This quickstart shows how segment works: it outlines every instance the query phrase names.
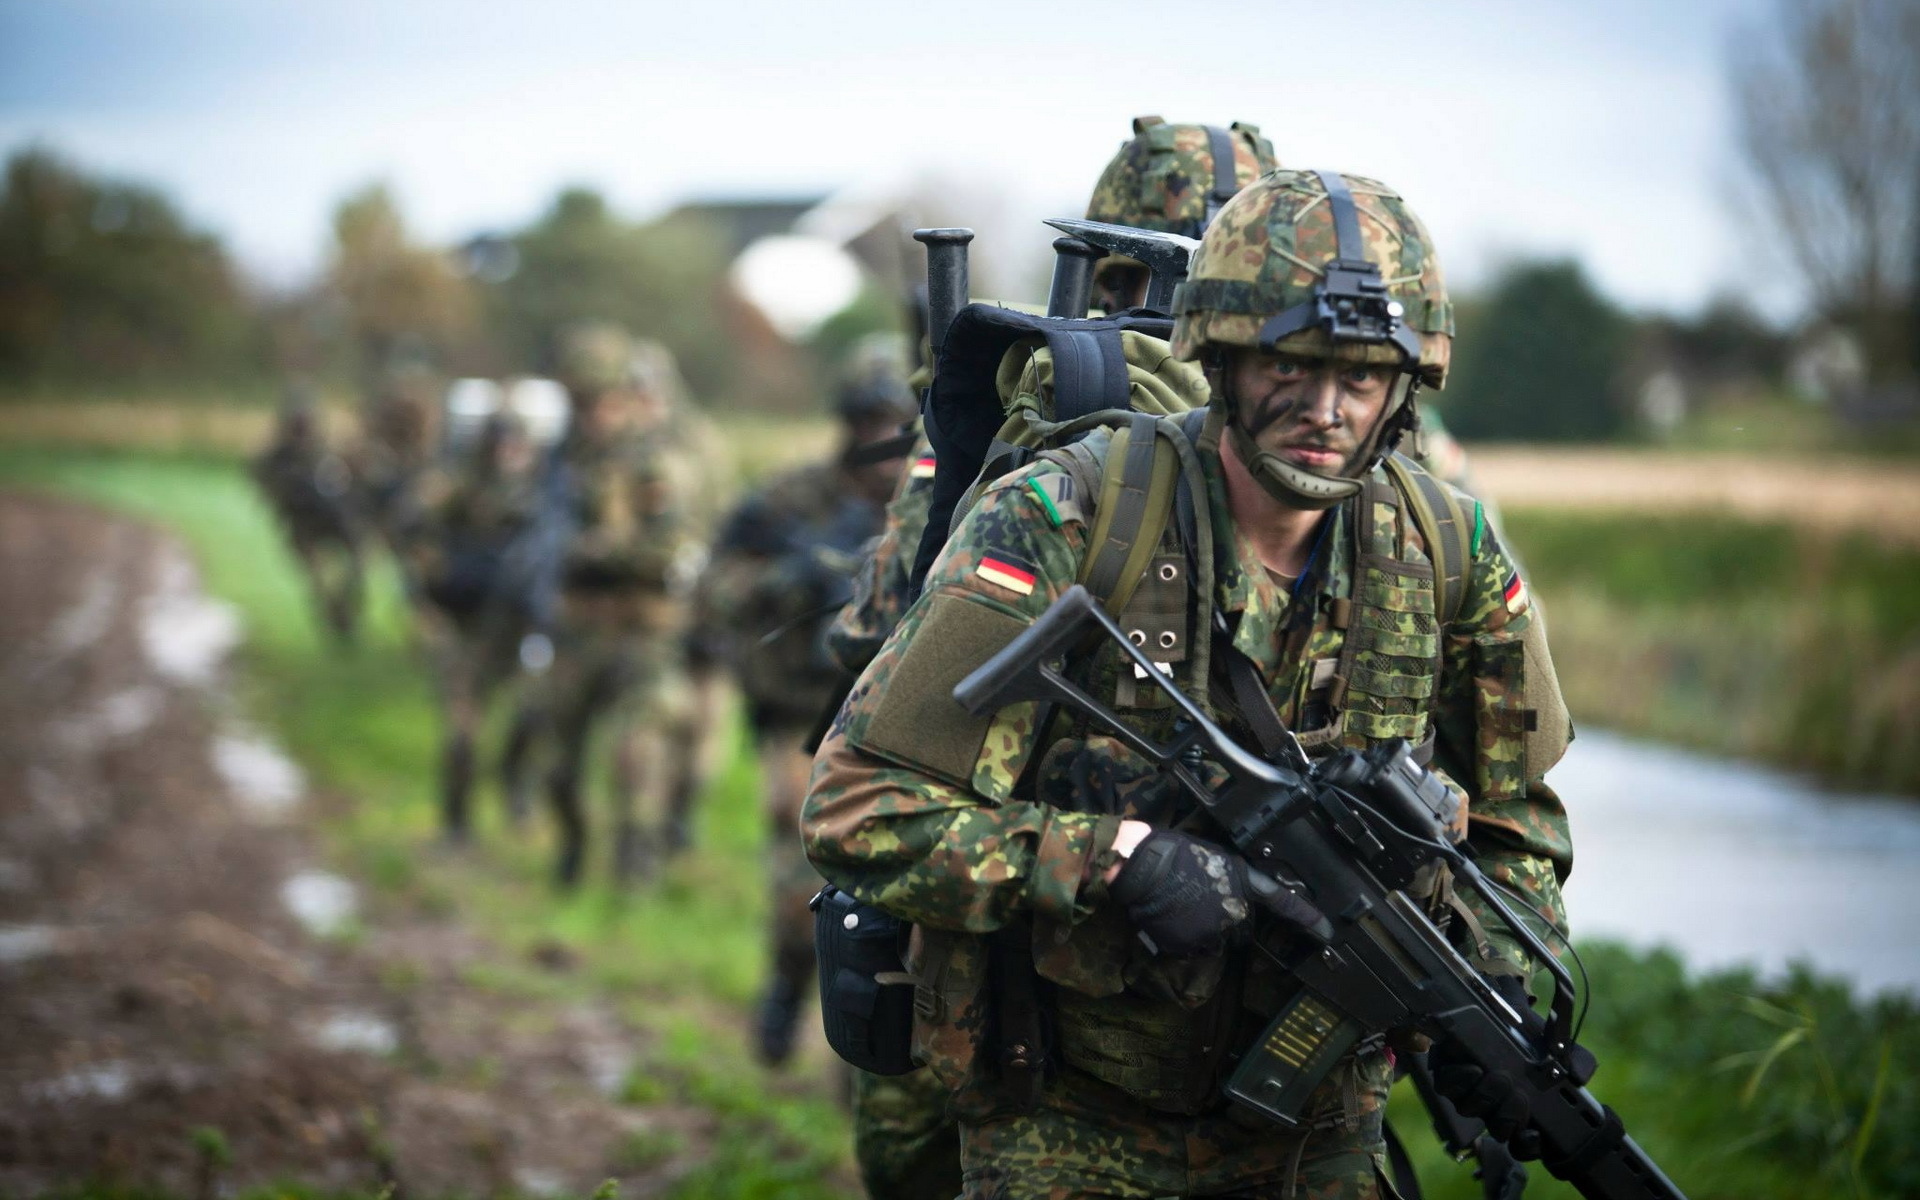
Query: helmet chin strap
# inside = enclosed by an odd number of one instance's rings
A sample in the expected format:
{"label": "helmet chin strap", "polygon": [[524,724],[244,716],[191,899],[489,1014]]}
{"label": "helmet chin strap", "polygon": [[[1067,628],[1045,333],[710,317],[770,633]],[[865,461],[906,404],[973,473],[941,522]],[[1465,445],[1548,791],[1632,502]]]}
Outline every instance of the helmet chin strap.
{"label": "helmet chin strap", "polygon": [[1237,455],[1254,480],[1275,499],[1293,508],[1315,511],[1328,509],[1359,493],[1362,479],[1373,471],[1392,450],[1409,423],[1408,418],[1417,381],[1410,371],[1397,374],[1388,401],[1360,449],[1360,468],[1355,475],[1325,475],[1302,468],[1261,447],[1239,417],[1240,406],[1225,372],[1221,372],[1219,393],[1227,406],[1227,432]]}

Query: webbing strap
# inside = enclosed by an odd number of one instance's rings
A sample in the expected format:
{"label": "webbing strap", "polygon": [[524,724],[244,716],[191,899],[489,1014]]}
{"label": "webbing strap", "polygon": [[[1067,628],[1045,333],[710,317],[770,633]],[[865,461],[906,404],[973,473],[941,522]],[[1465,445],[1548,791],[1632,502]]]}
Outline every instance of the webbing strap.
{"label": "webbing strap", "polygon": [[1234,136],[1230,131],[1216,126],[1205,126],[1212,158],[1214,178],[1211,190],[1208,196],[1201,225],[1202,233],[1219,211],[1238,191]]}
{"label": "webbing strap", "polygon": [[1218,653],[1224,665],[1236,706],[1267,760],[1273,762],[1291,760],[1294,754],[1292,741],[1252,660],[1233,643],[1222,624]]}
{"label": "webbing strap", "polygon": [[1118,328],[1092,330],[1047,331],[1047,344],[1053,360],[1054,421],[1067,422],[1100,410],[1126,406],[1130,392],[1125,355]]}
{"label": "webbing strap", "polygon": [[1364,245],[1359,226],[1356,207],[1350,190],[1344,179],[1336,172],[1320,170],[1315,172],[1326,191],[1336,233],[1336,256],[1341,260],[1360,261],[1365,260]]}
{"label": "webbing strap", "polygon": [[1456,621],[1464,601],[1472,559],[1471,543],[1474,532],[1452,491],[1405,456],[1395,453],[1384,462],[1422,537],[1435,571],[1436,615],[1442,632]]}
{"label": "webbing strap", "polygon": [[1095,524],[1089,539],[1091,550],[1083,565],[1081,582],[1111,612],[1122,612],[1134,593],[1163,534],[1173,503],[1179,462],[1173,449],[1160,450],[1156,416],[1133,412],[1125,429],[1114,434],[1103,471]]}

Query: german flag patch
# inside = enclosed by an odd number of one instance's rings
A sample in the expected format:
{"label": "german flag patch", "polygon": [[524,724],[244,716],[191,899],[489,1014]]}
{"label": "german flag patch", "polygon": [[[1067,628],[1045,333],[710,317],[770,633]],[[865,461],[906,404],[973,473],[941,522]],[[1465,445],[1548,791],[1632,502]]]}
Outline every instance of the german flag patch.
{"label": "german flag patch", "polygon": [[911,465],[909,469],[909,477],[915,479],[925,479],[932,478],[936,471],[936,458],[931,454],[918,457]]}
{"label": "german flag patch", "polygon": [[1035,590],[1036,577],[1035,568],[1009,555],[985,555],[974,572],[980,578],[1024,597],[1031,594]]}
{"label": "german flag patch", "polygon": [[1529,606],[1529,595],[1526,585],[1516,569],[1510,575],[1504,587],[1504,598],[1506,607],[1510,614],[1519,614]]}

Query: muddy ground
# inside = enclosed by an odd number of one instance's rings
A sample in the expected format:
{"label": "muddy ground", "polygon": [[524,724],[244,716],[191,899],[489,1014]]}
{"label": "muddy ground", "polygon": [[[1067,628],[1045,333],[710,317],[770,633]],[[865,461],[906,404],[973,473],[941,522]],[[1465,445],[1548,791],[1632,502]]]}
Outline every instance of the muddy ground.
{"label": "muddy ground", "polygon": [[[601,1002],[555,1001],[546,1010],[462,984],[469,972],[504,953],[443,916],[382,910],[372,921],[352,883],[319,869],[314,814],[343,799],[310,792],[294,766],[231,712],[222,660],[239,633],[232,612],[200,595],[191,563],[173,539],[134,522],[55,500],[0,497],[0,1195],[23,1196],[95,1183],[204,1196],[291,1178],[324,1190],[395,1186],[398,1195],[583,1193],[616,1176],[626,1197],[660,1194],[697,1161],[713,1136],[712,1117],[680,1104],[623,1105],[615,1100],[646,1039]],[[571,969],[559,953],[541,956],[554,971]]]}

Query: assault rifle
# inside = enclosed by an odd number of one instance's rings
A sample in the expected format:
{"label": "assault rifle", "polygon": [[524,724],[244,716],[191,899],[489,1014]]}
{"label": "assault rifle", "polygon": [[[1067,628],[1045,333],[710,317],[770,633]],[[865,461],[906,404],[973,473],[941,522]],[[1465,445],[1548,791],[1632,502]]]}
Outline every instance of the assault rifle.
{"label": "assault rifle", "polygon": [[578,529],[576,489],[572,470],[558,446],[549,450],[538,489],[538,501],[529,520],[508,541],[501,552],[498,569],[490,581],[486,601],[495,617],[525,631],[520,648],[522,665],[541,670],[551,661],[567,552]]}
{"label": "assault rifle", "polygon": [[[1284,762],[1269,762],[1235,742],[1133,645],[1086,590],[1075,585],[1010,644],[954,687],[954,700],[976,717],[1025,700],[1064,706],[1097,722],[1165,773],[1210,817],[1249,866],[1256,894],[1284,887],[1309,901],[1328,917],[1323,941],[1301,938],[1262,947],[1290,972],[1300,988],[1239,1062],[1224,1087],[1229,1097],[1289,1129],[1300,1128],[1306,1101],[1344,1055],[1363,1039],[1405,1029],[1425,1033],[1455,1056],[1512,1080],[1529,1102],[1545,1168],[1592,1200],[1684,1200],[1683,1194],[1626,1134],[1619,1118],[1584,1089],[1596,1060],[1573,1041],[1574,997],[1571,977],[1534,933],[1516,918],[1497,889],[1446,833],[1458,804],[1442,780],[1415,763],[1404,740],[1312,762],[1290,736]],[[1502,989],[1471,966],[1404,890],[1422,868],[1437,861],[1451,868],[1456,886],[1476,893],[1555,980],[1549,1012],[1538,1014],[1515,989]],[[1062,674],[1062,660],[1101,633],[1117,642],[1142,677],[1155,683],[1184,717],[1167,743],[1151,742]],[[1203,783],[1192,760],[1202,756],[1224,770],[1229,782],[1216,791]]]}

